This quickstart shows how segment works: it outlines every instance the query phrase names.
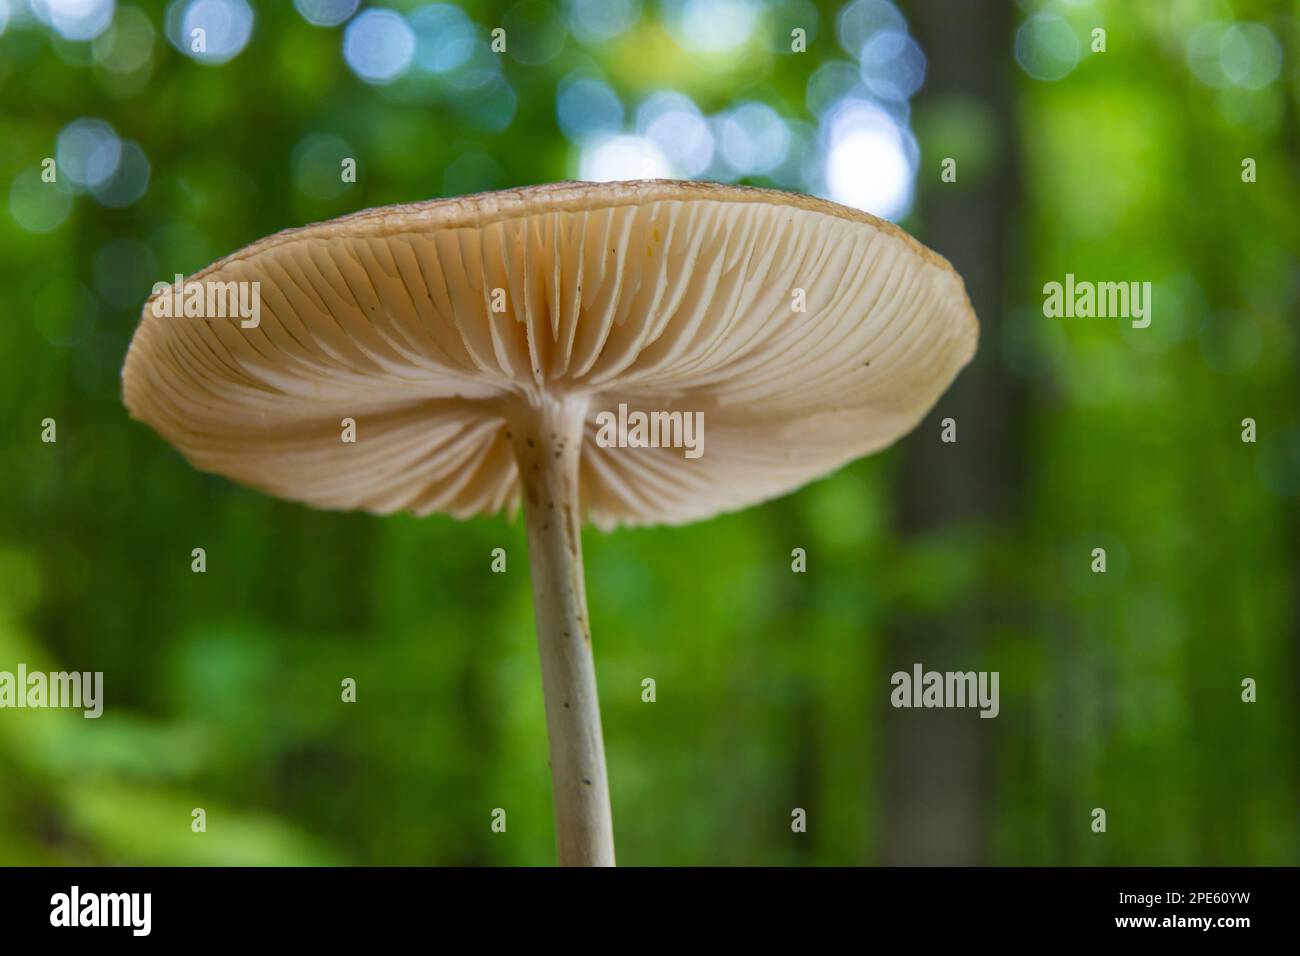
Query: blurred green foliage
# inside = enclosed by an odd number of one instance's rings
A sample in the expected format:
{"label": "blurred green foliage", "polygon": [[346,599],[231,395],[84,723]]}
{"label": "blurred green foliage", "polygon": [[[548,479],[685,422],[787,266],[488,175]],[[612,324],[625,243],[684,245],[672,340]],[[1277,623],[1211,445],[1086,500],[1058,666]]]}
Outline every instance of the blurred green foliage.
{"label": "blurred green foliage", "polygon": [[[872,863],[890,821],[880,813],[882,730],[889,689],[881,642],[902,613],[940,610],[977,591],[999,609],[967,667],[1001,671],[1001,718],[977,723],[990,740],[989,863],[1297,863],[1300,859],[1297,679],[1300,675],[1300,421],[1297,416],[1298,10],[1285,2],[1097,3],[1045,7],[1109,26],[1110,46],[1055,83],[1018,74],[1014,118],[1023,147],[1014,312],[981,351],[1024,381],[1028,488],[1018,516],[904,538],[893,520],[899,450],[856,464],[781,501],[691,527],[586,534],[586,561],[620,862],[633,864]],[[708,112],[751,98],[807,124],[806,81],[819,64],[846,57],[834,41],[835,4],[770,5],[764,29],[783,37],[784,17],[812,23],[807,55],[774,53],[764,34],[729,56],[683,52],[651,3],[634,29],[598,47],[573,41],[542,66],[501,59],[517,101],[508,123],[473,101],[410,79],[380,89],[357,80],[340,56],[340,30],[308,26],[289,3],[260,3],[250,45],[224,66],[193,63],[162,38],[163,4],[117,4],[154,25],[148,69],[117,75],[95,64],[90,46],[12,23],[0,36],[0,407],[0,666],[104,671],[107,705],[100,721],[63,711],[0,711],[0,864],[547,864],[554,860],[547,753],[522,526],[503,517],[465,522],[313,512],[198,473],[121,408],[118,371],[148,288],[277,230],[375,205],[571,178],[577,154],[556,126],[556,85],[575,68],[598,69],[628,104],[665,85],[687,92]],[[66,220],[46,233],[26,230],[14,213],[64,125],[81,116],[102,117],[150,158],[149,191],[124,209],[74,195]],[[1213,89],[1190,71],[1184,45],[1196,22],[1220,18],[1270,23],[1285,53],[1282,80],[1261,90]],[[1071,271],[1083,278],[1152,278],[1158,289],[1153,327],[1044,319],[1040,286]],[[939,189],[938,156],[971,156],[958,190],[1004,172],[981,161],[999,131],[968,105],[921,101],[912,117],[922,145],[919,195]],[[358,161],[357,183],[332,190],[301,169],[311,136],[337,137]],[[480,26],[511,16],[514,3],[465,4]],[[1100,839],[1086,829],[1092,806],[1108,808],[1110,832]],[[810,809],[809,833],[790,833],[790,808]],[[1108,574],[1089,573],[1090,550],[1108,548]],[[508,574],[487,573],[494,547],[508,550]],[[208,833],[190,833],[191,807],[207,809]],[[1244,676],[1259,681],[1259,703],[1239,701]],[[1259,421],[1259,443],[1240,442],[1241,419]],[[790,573],[793,547],[808,550],[808,573]],[[1259,183],[1241,182],[1242,157],[1257,159]],[[508,810],[508,833],[490,832],[494,807]],[[357,703],[340,702],[342,678],[357,679]],[[657,679],[657,703],[641,702],[642,678]],[[44,418],[57,420],[57,444],[39,441]],[[207,573],[190,572],[194,547],[207,549]]]}

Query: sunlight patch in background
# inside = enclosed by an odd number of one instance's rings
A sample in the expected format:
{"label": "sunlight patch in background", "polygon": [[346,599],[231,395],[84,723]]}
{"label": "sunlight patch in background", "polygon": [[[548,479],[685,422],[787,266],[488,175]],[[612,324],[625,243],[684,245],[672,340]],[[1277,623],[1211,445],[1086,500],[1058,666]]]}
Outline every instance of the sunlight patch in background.
{"label": "sunlight patch in background", "polygon": [[825,163],[826,187],[831,199],[887,219],[896,217],[911,204],[915,174],[915,161],[910,161],[902,130],[889,114],[871,102],[858,100],[845,100],[832,109],[823,127],[823,134],[828,144]]}
{"label": "sunlight patch in background", "polygon": [[646,137],[622,134],[595,138],[584,147],[581,154],[580,179],[590,182],[602,182],[626,180],[671,178],[671,166],[668,160],[654,143]]}
{"label": "sunlight patch in background", "polygon": [[894,4],[881,0],[857,0],[843,8],[836,22],[839,45],[857,59],[856,70],[848,63],[828,63],[811,76],[805,95],[809,108],[820,120],[817,142],[821,155],[818,194],[885,219],[896,220],[908,213],[913,197],[920,152],[907,122],[911,112],[908,101],[924,84],[926,57],[909,34],[906,20]]}
{"label": "sunlight patch in background", "polygon": [[[682,89],[660,89],[642,97],[627,116],[617,90],[592,70],[562,84],[556,102],[562,130],[575,147],[571,167],[580,179],[598,181],[662,177],[757,184],[806,191],[892,220],[905,215],[911,204],[919,155],[909,124],[909,99],[923,86],[927,61],[898,8],[887,0],[856,0],[840,9],[836,22],[838,43],[852,58],[822,64],[807,82],[805,101],[809,116],[784,114],[758,98],[742,96],[706,114]],[[792,28],[802,26],[799,16],[749,0],[671,0],[663,5],[664,26],[683,55],[735,53],[758,34],[773,51],[790,52]],[[583,36],[574,13],[591,5],[583,0],[567,3],[569,27],[582,42],[599,42],[609,31]],[[615,3],[619,15],[609,21],[625,29],[640,9],[636,4]],[[816,9],[808,8],[808,28],[816,27]]]}
{"label": "sunlight patch in background", "polygon": [[[561,132],[572,145],[569,174],[585,179],[680,178],[749,183],[805,191],[894,220],[905,216],[910,208],[919,156],[911,130],[909,100],[925,83],[926,59],[897,6],[889,0],[851,0],[834,14],[835,40],[847,56],[821,64],[806,83],[805,114],[772,106],[758,88],[729,102],[712,100],[707,113],[682,89],[657,89],[630,97],[593,62],[582,63],[555,87],[555,112]],[[508,80],[513,62],[531,68],[554,61],[571,41],[592,46],[607,44],[635,29],[658,30],[689,75],[719,62],[739,63],[762,42],[755,55],[790,52],[790,29],[816,30],[818,15],[813,5],[776,7],[758,0],[663,0],[651,24],[645,0],[519,0],[502,15],[508,43],[504,55],[490,50],[489,27],[473,20],[459,5],[443,2],[398,9],[365,6],[357,0],[292,0],[298,16],[315,27],[341,28],[340,54],[350,73],[391,99],[451,104],[488,132],[501,132],[513,122],[519,99]],[[137,74],[119,88],[137,88],[152,72],[152,35],[112,0],[31,0],[39,19],[62,36],[103,36],[93,56],[110,71]],[[224,64],[248,47],[255,18],[248,0],[175,0],[167,7],[164,31],[172,44],[188,57],[207,64]],[[101,202],[125,202],[148,184],[148,162],[136,146],[124,151],[123,170],[96,193]],[[1238,75],[1254,75],[1238,62],[1261,42],[1254,33],[1235,38],[1226,57]],[[1021,33],[1036,42],[1053,39],[1054,21],[1033,20]],[[301,161],[294,179],[305,194],[323,192]],[[204,30],[205,49],[194,50],[196,29]],[[322,143],[313,141],[300,156],[313,156]]]}

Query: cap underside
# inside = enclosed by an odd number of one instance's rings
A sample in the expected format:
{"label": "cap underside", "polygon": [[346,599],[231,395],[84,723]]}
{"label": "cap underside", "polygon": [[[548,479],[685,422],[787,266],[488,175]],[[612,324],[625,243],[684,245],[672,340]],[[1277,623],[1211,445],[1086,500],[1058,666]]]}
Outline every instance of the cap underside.
{"label": "cap underside", "polygon": [[[133,416],[153,426],[196,466],[282,497],[326,508],[475,515],[515,505],[519,486],[505,414],[553,396],[588,397],[579,491],[585,514],[599,526],[686,522],[737,509],[785,492],[891,443],[915,426],[974,352],[978,329],[960,279],[948,264],[888,223],[808,197],[737,187],[660,182],[556,185],[376,210],[272,236],[192,276],[186,284],[244,283],[245,301],[260,302],[255,327],[238,317],[161,317],[148,302],[124,365],[124,399]],[[638,412],[654,418],[662,447],[604,447],[609,416],[636,423]],[[355,441],[345,441],[344,419],[353,420]]]}

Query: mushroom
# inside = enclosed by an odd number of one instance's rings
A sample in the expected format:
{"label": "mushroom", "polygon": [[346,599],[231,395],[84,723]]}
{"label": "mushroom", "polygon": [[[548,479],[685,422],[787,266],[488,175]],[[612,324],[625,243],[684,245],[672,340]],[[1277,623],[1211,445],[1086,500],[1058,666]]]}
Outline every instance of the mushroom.
{"label": "mushroom", "polygon": [[[614,847],[580,540],[583,519],[600,526],[688,523],[777,497],[896,440],[916,425],[975,352],[978,325],[960,278],[948,263],[890,223],[819,199],[768,190],[687,182],[645,181],[601,184],[564,183],[370,210],[270,236],[185,279],[182,288],[250,289],[260,296],[260,319],[160,317],[159,300],[180,290],[156,291],[146,305],[123,368],[124,401],[132,416],[154,427],[197,468],[317,508],[471,516],[524,506],[553,781],[559,864],[613,865]],[[709,437],[703,454],[598,440],[597,422],[628,409],[701,416]],[[355,422],[355,442],[340,440],[342,420]]]}

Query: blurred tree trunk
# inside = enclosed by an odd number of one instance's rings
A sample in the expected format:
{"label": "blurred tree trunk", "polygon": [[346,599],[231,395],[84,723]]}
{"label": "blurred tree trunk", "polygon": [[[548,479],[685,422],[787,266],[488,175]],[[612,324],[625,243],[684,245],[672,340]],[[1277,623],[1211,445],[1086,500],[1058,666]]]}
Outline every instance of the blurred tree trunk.
{"label": "blurred tree trunk", "polygon": [[[921,234],[926,243],[951,261],[962,276],[981,323],[979,355],[905,446],[900,489],[900,529],[906,546],[972,524],[998,529],[1014,518],[1021,495],[1021,396],[1000,358],[1001,319],[1007,308],[1014,222],[1020,197],[1017,142],[1013,111],[1015,6],[1002,0],[924,0],[906,5],[914,34],[928,58],[927,81],[916,103],[918,125],[940,110],[963,108],[985,127],[994,152],[982,162],[973,150],[963,157],[961,141],[942,140],[942,155],[925,153],[919,178]],[[884,756],[882,859],[886,864],[974,864],[986,860],[989,823],[989,744],[998,720],[981,720],[975,710],[896,710],[886,704]],[[991,617],[989,604],[998,587],[981,564],[974,587],[932,613],[907,613],[895,621],[885,647],[886,672],[909,671],[919,661],[928,671],[998,669],[983,659],[979,649]],[[945,155],[957,160],[957,182],[942,183],[939,169]],[[942,444],[940,421],[947,416],[957,421],[957,443]]]}

